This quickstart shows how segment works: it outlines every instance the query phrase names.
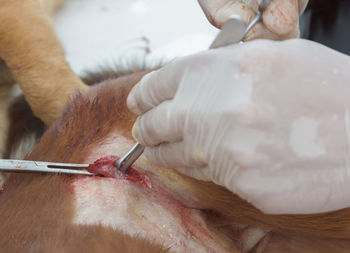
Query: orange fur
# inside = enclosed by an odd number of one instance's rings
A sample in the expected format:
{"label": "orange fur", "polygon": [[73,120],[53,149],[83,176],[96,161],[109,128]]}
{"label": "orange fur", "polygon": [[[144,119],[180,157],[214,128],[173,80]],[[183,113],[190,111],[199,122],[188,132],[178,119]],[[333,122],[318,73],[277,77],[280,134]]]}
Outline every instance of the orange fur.
{"label": "orange fur", "polygon": [[[11,175],[5,186],[5,190],[0,199],[0,223],[3,227],[0,231],[0,248],[19,252],[32,246],[40,239],[40,244],[35,245],[37,251],[53,252],[58,249],[68,252],[76,252],[81,248],[89,252],[99,251],[104,252],[118,251],[123,252],[146,252],[151,249],[162,252],[161,246],[123,235],[118,231],[97,226],[75,226],[70,223],[72,215],[72,196],[68,189],[68,184],[71,177],[65,176]],[[225,229],[230,229],[230,224],[240,224],[263,228],[270,231],[258,245],[252,251],[257,252],[314,252],[348,252],[350,248],[350,210],[346,209],[329,213],[309,215],[268,215],[264,214],[224,188],[211,183],[198,181],[184,176],[172,170],[155,170],[166,184],[173,181],[173,186],[181,189],[185,194],[198,200],[197,208],[201,208],[209,217],[215,217]],[[115,81],[108,81],[91,89],[87,96],[78,95],[72,103],[67,107],[62,116],[45,134],[41,141],[27,158],[33,160],[40,160],[78,163],[112,131],[118,130],[121,135],[130,136],[130,130],[136,116],[128,112],[125,102],[126,97],[131,88],[141,77],[145,73],[140,73],[129,76],[119,78]],[[233,231],[231,241],[239,242],[239,235]],[[119,243],[115,245],[105,237],[113,238]],[[127,248],[119,248],[122,243]],[[131,243],[134,248],[130,249]]]}
{"label": "orange fur", "polygon": [[[65,59],[62,47],[57,39],[52,26],[48,18],[44,12],[38,0],[0,0],[0,57],[4,60],[11,72],[13,77],[20,85],[26,98],[30,105],[35,115],[48,124],[52,123],[60,114],[65,104],[76,89],[86,90],[86,87],[72,71]],[[18,17],[19,9],[21,14],[20,18]]]}

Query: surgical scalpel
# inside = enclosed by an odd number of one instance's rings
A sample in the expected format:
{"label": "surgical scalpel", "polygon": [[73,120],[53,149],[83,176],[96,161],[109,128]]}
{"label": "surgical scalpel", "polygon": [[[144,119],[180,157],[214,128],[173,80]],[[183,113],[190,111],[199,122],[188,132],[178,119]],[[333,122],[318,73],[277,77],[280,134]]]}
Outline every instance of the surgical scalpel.
{"label": "surgical scalpel", "polygon": [[262,19],[263,12],[271,0],[262,0],[259,5],[257,14],[255,18],[251,21],[249,25],[245,23],[245,22],[240,16],[236,15],[232,15],[226,22],[217,36],[214,40],[209,49],[217,48],[237,43],[242,41],[245,37],[257,23],[261,21]]}

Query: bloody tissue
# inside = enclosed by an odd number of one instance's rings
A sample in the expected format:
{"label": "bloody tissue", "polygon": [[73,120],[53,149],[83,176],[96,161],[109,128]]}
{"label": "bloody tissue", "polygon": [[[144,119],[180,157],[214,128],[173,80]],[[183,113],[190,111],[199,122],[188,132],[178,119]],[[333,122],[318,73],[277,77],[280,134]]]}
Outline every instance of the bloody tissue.
{"label": "bloody tissue", "polygon": [[108,177],[114,178],[122,180],[127,180],[148,188],[152,188],[149,178],[147,176],[143,175],[138,171],[135,168],[131,167],[124,173],[119,170],[116,166],[115,164],[119,157],[115,156],[107,156],[97,160],[93,163],[88,166],[87,170],[92,173],[94,173]]}

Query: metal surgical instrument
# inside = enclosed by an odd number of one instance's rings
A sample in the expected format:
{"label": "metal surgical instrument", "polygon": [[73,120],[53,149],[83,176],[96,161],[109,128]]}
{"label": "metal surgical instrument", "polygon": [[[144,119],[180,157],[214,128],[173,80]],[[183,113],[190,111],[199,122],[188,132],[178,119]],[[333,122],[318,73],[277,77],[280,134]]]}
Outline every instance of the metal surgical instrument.
{"label": "metal surgical instrument", "polygon": [[18,160],[0,159],[0,172],[24,173],[59,173],[66,174],[85,175],[89,175],[93,176],[98,174],[91,173],[87,171],[81,169],[86,169],[90,164],[80,164],[64,163],[44,162],[32,161],[22,160]]}
{"label": "metal surgical instrument", "polygon": [[228,20],[223,26],[221,30],[217,36],[214,40],[209,49],[217,48],[237,43],[243,40],[253,27],[262,20],[262,16],[265,9],[271,0],[262,0],[259,5],[257,14],[255,18],[251,21],[248,26],[241,17],[237,15],[232,15]]}
{"label": "metal surgical instrument", "polygon": [[128,168],[140,157],[144,150],[144,147],[142,146],[137,142],[134,146],[132,146],[130,150],[116,161],[115,165],[121,172],[125,173]]}

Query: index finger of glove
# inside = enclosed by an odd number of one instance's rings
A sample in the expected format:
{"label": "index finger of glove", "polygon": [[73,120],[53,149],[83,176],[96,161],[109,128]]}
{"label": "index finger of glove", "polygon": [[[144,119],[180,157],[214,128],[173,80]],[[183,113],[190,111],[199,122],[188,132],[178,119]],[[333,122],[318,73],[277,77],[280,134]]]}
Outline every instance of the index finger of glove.
{"label": "index finger of glove", "polygon": [[141,145],[146,146],[154,146],[164,142],[176,142],[182,140],[183,120],[181,115],[172,113],[170,102],[172,101],[165,101],[158,106],[138,117],[133,127],[132,132],[134,139],[138,141]]}
{"label": "index finger of glove", "polygon": [[140,115],[158,105],[162,102],[166,100],[172,99],[175,94],[178,87],[178,83],[177,72],[176,64],[169,64],[164,67],[150,73],[149,73],[142,78],[139,83],[137,83],[131,91],[127,99],[127,105],[130,110],[136,114]]}

